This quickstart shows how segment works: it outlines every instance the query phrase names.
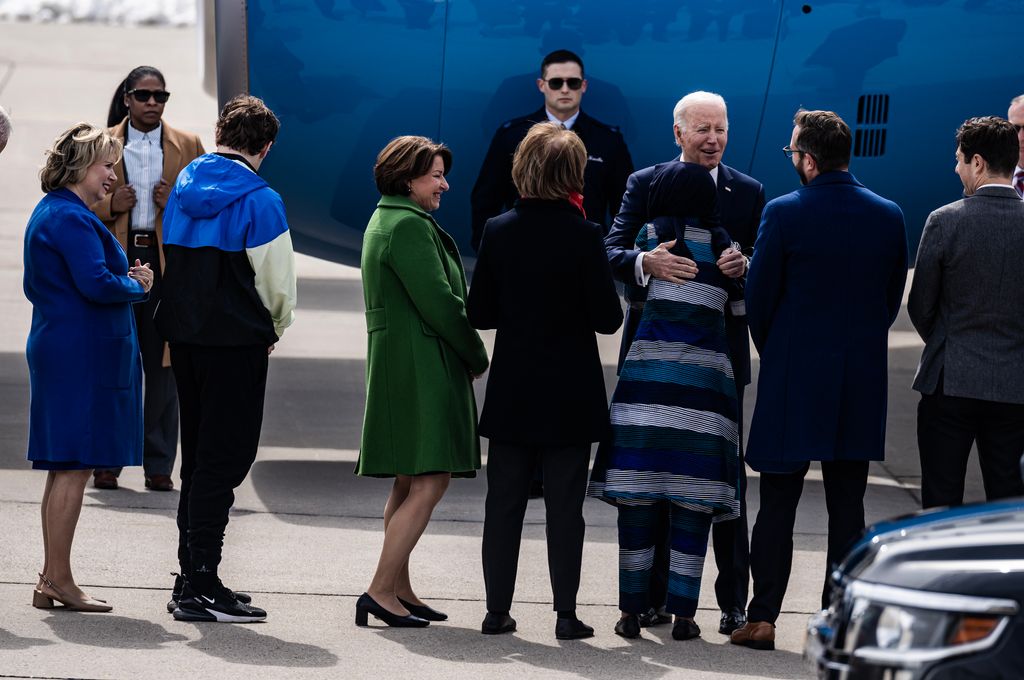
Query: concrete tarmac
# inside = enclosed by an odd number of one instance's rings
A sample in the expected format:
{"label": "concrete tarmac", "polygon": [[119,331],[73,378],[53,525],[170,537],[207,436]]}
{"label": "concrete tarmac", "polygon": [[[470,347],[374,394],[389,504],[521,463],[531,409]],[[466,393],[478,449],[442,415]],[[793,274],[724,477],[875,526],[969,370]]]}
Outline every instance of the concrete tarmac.
{"label": "concrete tarmac", "polygon": [[[485,612],[479,548],[486,478],[454,481],[412,559],[413,580],[421,597],[450,614],[450,620],[421,630],[354,627],[354,603],[370,579],[381,543],[381,516],[389,482],[353,476],[364,398],[365,328],[358,270],[300,256],[298,318],[272,356],[261,451],[248,480],[240,487],[227,531],[222,577],[231,588],[247,591],[270,613],[266,623],[249,625],[178,623],[164,610],[175,568],[177,493],[146,492],[140,468],[125,469],[118,492],[88,488],[72,557],[78,582],[116,607],[110,615],[32,609],[29,596],[42,561],[38,511],[44,478],[25,461],[29,385],[23,350],[32,310],[21,292],[23,226],[40,195],[36,173],[52,137],[79,119],[102,123],[114,89],[130,68],[147,62],[163,70],[173,95],[164,115],[169,124],[198,133],[210,149],[217,102],[200,91],[195,30],[0,23],[0,103],[14,114],[15,132],[0,164],[0,432],[0,678],[286,678],[371,677],[798,678],[812,675],[801,658],[804,621],[818,606],[824,568],[826,515],[819,471],[810,471],[798,519],[793,575],[778,629],[778,651],[767,653],[732,647],[717,631],[713,558],[708,558],[697,620],[704,637],[690,642],[673,642],[668,627],[648,629],[637,642],[615,637],[617,582],[615,511],[591,499],[586,504],[588,530],[578,614],[597,629],[591,641],[556,642],[545,555],[542,502],[530,501],[513,613],[520,625],[515,635],[483,637],[477,628]],[[919,473],[915,437],[917,395],[909,389],[922,347],[903,312],[891,335],[889,421],[886,462],[872,465],[867,501],[869,523],[917,509]],[[613,388],[618,335],[601,339],[608,387]],[[971,464],[970,499],[982,498],[975,464]],[[748,499],[753,514],[758,506],[757,474],[752,475]],[[469,187],[454,187],[447,200],[464,200]],[[756,383],[747,391],[747,419],[756,397]]]}

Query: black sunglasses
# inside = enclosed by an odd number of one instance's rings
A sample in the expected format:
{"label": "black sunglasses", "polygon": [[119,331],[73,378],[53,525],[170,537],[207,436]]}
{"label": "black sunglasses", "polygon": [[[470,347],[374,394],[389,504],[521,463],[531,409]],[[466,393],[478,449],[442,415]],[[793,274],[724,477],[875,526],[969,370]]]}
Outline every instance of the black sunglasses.
{"label": "black sunglasses", "polygon": [[546,80],[548,87],[554,90],[558,90],[562,89],[563,85],[567,84],[570,90],[578,90],[582,87],[583,79],[575,77],[565,78],[555,77]]}
{"label": "black sunglasses", "polygon": [[132,96],[138,103],[146,103],[151,97],[155,99],[157,103],[163,104],[167,102],[171,93],[163,90],[134,89],[126,91],[126,95]]}
{"label": "black sunglasses", "polygon": [[1019,134],[1023,128],[1024,130],[1024,125],[1012,124],[1015,129]]}

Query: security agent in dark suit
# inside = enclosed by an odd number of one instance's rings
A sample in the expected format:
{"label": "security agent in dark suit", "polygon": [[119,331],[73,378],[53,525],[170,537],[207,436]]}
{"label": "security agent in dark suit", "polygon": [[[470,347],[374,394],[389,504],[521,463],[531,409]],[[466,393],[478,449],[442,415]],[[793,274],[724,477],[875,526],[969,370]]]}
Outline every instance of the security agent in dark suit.
{"label": "security agent in dark suit", "polygon": [[990,501],[1024,494],[1019,462],[1024,451],[1024,271],[1018,265],[1019,254],[1024,248],[1024,205],[1011,184],[1018,157],[1019,142],[1016,127],[1002,118],[986,117],[967,120],[957,132],[956,171],[964,186],[965,198],[935,210],[927,220],[920,243],[908,305],[909,316],[926,344],[913,386],[921,395],[918,411],[918,438],[922,475],[922,503],[925,508],[963,504],[965,474],[972,444],[977,444],[986,497]]}
{"label": "security agent in dark suit", "polygon": [[[727,275],[736,278],[744,276],[765,202],[764,189],[760,182],[721,163],[728,138],[727,110],[723,97],[709,92],[693,92],[682,98],[674,108],[674,135],[683,152],[679,160],[701,164],[711,172],[717,183],[722,222],[737,246],[724,252],[717,265]],[[624,282],[645,285],[650,276],[678,282],[695,277],[696,268],[692,260],[671,254],[666,243],[649,253],[641,254],[634,246],[636,235],[648,218],[647,203],[649,186],[658,165],[638,171],[629,177],[621,208],[605,241],[606,248],[614,275]],[[739,519],[715,524],[713,530],[714,551],[719,574],[715,584],[717,601],[722,612],[719,632],[727,634],[744,624],[749,578],[749,554],[745,496],[746,478],[741,464],[741,513]],[[737,416],[742,438],[742,403],[744,387],[750,382],[750,357],[747,324],[744,315],[735,313],[726,316],[726,327],[740,410]],[[661,567],[652,570],[651,605],[654,610],[661,610],[667,591],[668,545],[659,546],[654,562]],[[620,368],[634,336],[641,317],[640,310],[629,309],[626,316],[619,361]],[[645,625],[668,621],[666,615],[649,612],[641,621]]]}
{"label": "security agent in dark suit", "polygon": [[547,55],[541,64],[541,75],[536,84],[545,99],[545,106],[529,115],[513,119],[500,126],[494,135],[471,194],[472,245],[478,252],[485,222],[511,208],[518,196],[511,176],[512,158],[517,146],[534,124],[549,121],[560,123],[577,134],[587,149],[583,206],[588,219],[605,226],[617,210],[633,165],[628,149],[618,128],[598,121],[581,110],[581,99],[587,88],[582,60],[570,50],[558,50]]}

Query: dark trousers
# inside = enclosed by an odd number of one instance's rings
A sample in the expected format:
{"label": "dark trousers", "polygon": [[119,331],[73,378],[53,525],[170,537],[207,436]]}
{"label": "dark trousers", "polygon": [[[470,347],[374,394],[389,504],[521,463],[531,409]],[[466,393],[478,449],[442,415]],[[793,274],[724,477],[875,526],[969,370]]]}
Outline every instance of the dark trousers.
{"label": "dark trousers", "polygon": [[[137,258],[143,263],[150,263],[155,278],[148,299],[144,302],[133,305],[144,376],[143,412],[144,416],[144,451],[143,464],[145,476],[170,475],[174,466],[178,441],[179,416],[176,388],[172,368],[162,366],[165,343],[156,331],[153,315],[160,298],[162,283],[157,246],[135,247],[132,236],[138,232],[130,232],[127,257],[132,266]],[[119,476],[121,467],[109,470]]]}
{"label": "dark trousers", "polygon": [[179,534],[178,555],[182,573],[191,574],[195,571],[215,573],[221,557],[224,531],[234,499],[233,491],[245,479],[256,456],[261,431],[268,364],[267,348],[262,346],[242,347],[214,347],[172,344],[171,353],[180,404],[182,457],[180,498],[177,519]]}
{"label": "dark trousers", "polygon": [[489,447],[487,470],[488,488],[485,505],[482,551],[487,610],[491,612],[506,612],[511,609],[517,572],[523,523],[534,467],[538,464],[543,470],[548,562],[555,611],[570,611],[576,609],[576,598],[579,587],[585,526],[582,510],[586,492],[591,447],[589,443],[565,447],[543,447],[506,444],[491,440]]}
{"label": "dark trousers", "polygon": [[924,508],[961,505],[963,501],[966,471],[972,445],[976,442],[986,499],[991,500],[1024,495],[1020,464],[1024,448],[1024,405],[997,402],[943,395],[941,383],[934,395],[922,395],[918,408],[918,425],[917,430],[922,476],[922,504]]}
{"label": "dark trousers", "polygon": [[[752,533],[750,558],[754,592],[748,610],[748,621],[775,623],[780,613],[791,571],[794,545],[793,534],[797,509],[809,463],[795,473],[762,473],[760,477],[760,506]],[[828,518],[827,561],[822,596],[822,608],[828,607],[828,577],[864,529],[864,501],[869,465],[867,461],[826,461],[821,464]]]}
{"label": "dark trousers", "polygon": [[[734,520],[712,524],[712,541],[718,574],[715,583],[716,598],[719,609],[725,613],[734,610],[745,611],[749,592],[750,566],[746,495],[747,483],[743,452],[743,413],[742,409],[744,386],[737,383],[738,407],[739,457],[740,515]],[[670,519],[667,505],[660,505],[661,512],[657,525],[663,540],[656,545],[649,589],[650,607],[659,610],[665,607],[668,589],[670,546]]]}

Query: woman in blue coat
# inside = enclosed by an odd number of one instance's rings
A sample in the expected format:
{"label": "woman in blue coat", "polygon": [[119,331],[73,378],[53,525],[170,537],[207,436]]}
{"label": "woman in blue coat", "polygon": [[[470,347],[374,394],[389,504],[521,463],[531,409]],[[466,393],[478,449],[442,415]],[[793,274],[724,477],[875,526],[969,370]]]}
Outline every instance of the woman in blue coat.
{"label": "woman in blue coat", "polygon": [[88,596],[77,586],[71,570],[70,553],[85,486],[93,469],[142,464],[141,364],[131,303],[145,299],[152,283],[152,270],[138,261],[130,267],[122,247],[87,206],[102,199],[116,179],[113,169],[121,154],[121,143],[102,129],[81,122],[57,137],[40,174],[43,196],[27,225],[24,253],[24,292],[34,308],[27,348],[31,390],[30,425],[28,456],[34,468],[48,471],[42,502],[44,563],[32,600],[36,608],[51,608],[55,600],[76,611],[110,611],[112,606]]}

